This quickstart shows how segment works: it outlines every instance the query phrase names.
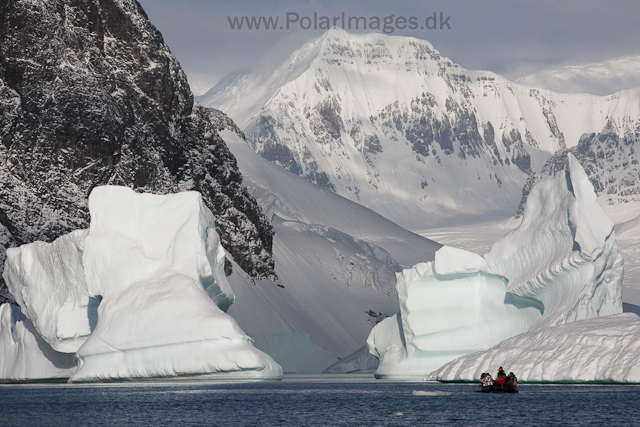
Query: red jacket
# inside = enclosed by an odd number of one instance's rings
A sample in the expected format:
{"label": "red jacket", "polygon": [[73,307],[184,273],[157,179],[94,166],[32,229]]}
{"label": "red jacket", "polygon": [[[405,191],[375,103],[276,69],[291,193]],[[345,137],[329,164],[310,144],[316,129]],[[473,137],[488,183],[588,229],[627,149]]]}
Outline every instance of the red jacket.
{"label": "red jacket", "polygon": [[498,376],[495,380],[495,382],[502,385],[503,384],[505,384],[506,378],[503,376]]}

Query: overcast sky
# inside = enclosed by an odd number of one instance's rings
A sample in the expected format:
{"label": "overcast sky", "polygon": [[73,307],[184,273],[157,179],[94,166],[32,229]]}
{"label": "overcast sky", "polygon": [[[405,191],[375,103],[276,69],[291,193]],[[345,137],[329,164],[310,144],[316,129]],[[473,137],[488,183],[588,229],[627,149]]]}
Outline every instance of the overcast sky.
{"label": "overcast sky", "polygon": [[372,0],[352,1],[322,0],[299,1],[215,0],[139,0],[186,72],[195,92],[199,92],[230,73],[251,68],[262,61],[281,61],[303,43],[320,35],[322,31],[302,30],[295,26],[288,30],[231,30],[228,21],[228,16],[277,16],[283,22],[287,12],[294,12],[301,16],[326,15],[377,16],[381,18],[391,15],[417,18],[422,21],[435,12],[450,16],[451,30],[396,30],[395,35],[408,35],[430,41],[441,53],[466,68],[490,70],[514,78],[552,65],[588,63],[626,55],[640,54],[640,3],[636,0],[548,0],[526,1],[503,0],[389,1]]}

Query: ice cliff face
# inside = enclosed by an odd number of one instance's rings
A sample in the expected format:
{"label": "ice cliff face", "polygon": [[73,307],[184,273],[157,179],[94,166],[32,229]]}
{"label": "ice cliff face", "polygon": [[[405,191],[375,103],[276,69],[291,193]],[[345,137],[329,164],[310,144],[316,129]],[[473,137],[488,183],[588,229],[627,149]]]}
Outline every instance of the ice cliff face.
{"label": "ice cliff face", "polygon": [[569,154],[567,170],[541,181],[534,186],[528,199],[520,226],[495,243],[484,257],[457,249],[445,247],[436,252],[435,261],[417,265],[398,274],[396,284],[401,309],[397,317],[386,319],[374,328],[367,342],[370,352],[380,358],[380,365],[375,374],[379,377],[415,377],[426,374],[461,355],[489,348],[507,338],[529,331],[545,330],[550,327],[622,312],[621,292],[623,273],[622,258],[618,252],[613,224],[599,205],[592,185],[576,158]]}
{"label": "ice cliff face", "polygon": [[0,3],[0,185],[0,269],[4,261],[4,248],[40,240],[49,242],[69,231],[89,226],[86,198],[94,187],[105,184],[125,185],[141,191],[157,193],[198,190],[216,218],[223,244],[240,266],[253,276],[267,276],[273,273],[271,250],[273,231],[252,197],[247,193],[233,157],[218,134],[218,130],[232,125],[224,114],[194,105],[186,77],[160,35],[137,2],[126,0],[81,0],[25,1],[10,0]]}
{"label": "ice cliff face", "polygon": [[[250,340],[233,318],[225,313],[235,298],[224,273],[225,253],[215,229],[214,218],[198,192],[187,192],[169,195],[138,194],[126,187],[102,186],[94,189],[89,199],[91,228],[63,235],[52,243],[36,242],[8,250],[4,278],[27,319],[6,310],[21,311],[7,304],[1,305],[2,317],[0,370],[4,380],[15,380],[69,377],[74,382],[176,377],[182,376],[224,379],[279,379],[282,369],[268,356],[253,347]],[[65,365],[66,370],[59,369],[60,360],[78,359],[78,367]]]}
{"label": "ice cliff face", "polygon": [[11,304],[1,304],[0,309],[0,352],[2,356],[0,363],[0,383],[8,382],[33,380],[47,378],[68,378],[77,370],[77,363],[74,354],[56,352],[38,333],[29,319],[24,316],[19,307]]}
{"label": "ice cliff face", "polygon": [[364,205],[406,227],[423,230],[427,215],[430,221],[453,214],[472,214],[497,210],[515,210],[520,191],[529,174],[540,169],[547,158],[559,149],[575,146],[584,132],[600,132],[610,121],[620,135],[635,130],[640,116],[640,92],[636,90],[617,93],[606,97],[560,94],[519,85],[491,72],[465,70],[444,57],[424,40],[375,34],[360,35],[333,30],[302,47],[277,69],[226,80],[198,99],[200,103],[222,109],[238,123],[261,156],[317,184]]}

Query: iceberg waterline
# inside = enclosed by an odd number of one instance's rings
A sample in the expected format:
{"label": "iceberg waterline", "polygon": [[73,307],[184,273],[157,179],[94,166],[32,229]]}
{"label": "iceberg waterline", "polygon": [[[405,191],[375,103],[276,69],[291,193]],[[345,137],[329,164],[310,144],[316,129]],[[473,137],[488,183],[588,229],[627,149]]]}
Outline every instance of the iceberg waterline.
{"label": "iceberg waterline", "polygon": [[[0,371],[3,380],[16,380],[70,377],[71,382],[104,381],[185,376],[220,379],[280,379],[283,370],[267,355],[253,347],[252,341],[225,311],[235,299],[224,273],[225,254],[215,227],[214,218],[196,191],[161,196],[137,193],[126,187],[105,186],[95,188],[89,198],[91,225],[89,229],[72,232],[49,244],[39,242],[8,250],[4,278],[27,318],[21,317],[20,309],[3,305],[2,318]],[[77,357],[78,365],[68,366],[68,361]]]}
{"label": "iceberg waterline", "polygon": [[[478,351],[487,350],[508,338],[525,333],[534,334],[539,331],[552,334],[550,327],[575,323],[578,331],[581,321],[622,312],[621,291],[623,272],[622,258],[618,252],[612,222],[598,205],[593,188],[580,164],[570,154],[569,169],[536,184],[528,198],[522,221],[519,227],[495,243],[485,257],[445,246],[437,252],[433,262],[419,264],[398,274],[397,287],[401,312],[395,317],[386,319],[373,329],[367,343],[370,352],[381,359],[375,376],[390,378],[422,377],[450,362],[445,379],[462,375],[454,368],[461,366],[452,361],[462,356],[464,360],[475,360]],[[541,376],[556,377],[554,372],[532,369],[530,381]],[[589,373],[595,377],[602,374],[597,370]],[[559,365],[543,364],[547,370]],[[489,367],[477,365],[480,373]],[[558,357],[557,353],[550,352],[548,357]],[[527,352],[519,354],[525,361]],[[624,322],[634,320],[624,316]]]}

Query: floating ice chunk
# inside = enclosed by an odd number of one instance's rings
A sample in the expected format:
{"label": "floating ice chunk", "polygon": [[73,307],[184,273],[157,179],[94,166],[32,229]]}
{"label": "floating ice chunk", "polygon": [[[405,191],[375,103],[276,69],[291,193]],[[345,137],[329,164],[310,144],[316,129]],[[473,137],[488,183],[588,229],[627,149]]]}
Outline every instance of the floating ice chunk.
{"label": "floating ice chunk", "polygon": [[127,188],[107,186],[95,188],[89,198],[91,225],[86,239],[83,261],[90,293],[101,297],[96,328],[78,352],[79,366],[71,382],[185,376],[226,379],[280,379],[283,371],[270,357],[253,347],[250,338],[242,331],[233,318],[223,312],[235,299],[223,271],[225,254],[215,230],[214,218],[196,191],[161,196],[136,193]]}
{"label": "floating ice chunk", "polygon": [[17,306],[3,303],[0,307],[0,382],[11,382],[58,378],[67,379],[76,369],[76,361],[74,354],[60,353],[55,351],[40,337],[30,320],[25,317]]}
{"label": "floating ice chunk", "polygon": [[[507,282],[505,278],[490,272],[481,256],[455,248],[444,247],[436,252],[434,263],[419,264],[397,275],[397,289],[401,312],[395,317],[386,319],[373,329],[368,340],[369,351],[381,360],[375,375],[380,378],[418,377],[461,355],[488,348],[511,336],[528,330],[541,316],[540,306],[534,302],[506,294]],[[456,261],[462,262],[460,267],[456,266]]]}
{"label": "floating ice chunk", "polygon": [[413,396],[427,397],[431,397],[448,396],[452,394],[451,392],[437,391],[414,390],[412,393]]}
{"label": "floating ice chunk", "polygon": [[500,366],[515,373],[520,381],[545,382],[621,382],[640,383],[640,318],[631,312],[594,319],[584,320],[555,327],[535,330],[509,339],[487,351],[466,355],[449,363],[427,376],[428,380],[466,381],[476,381],[482,373]]}
{"label": "floating ice chunk", "polygon": [[97,300],[90,297],[84,275],[82,260],[86,230],[78,230],[58,238],[52,243],[36,242],[7,250],[7,259],[4,277],[9,289],[26,316],[32,321],[40,336],[56,350],[61,352],[74,353],[84,343],[96,321]]}
{"label": "floating ice chunk", "polygon": [[464,354],[485,350],[503,340],[527,331],[621,312],[622,260],[617,248],[612,222],[597,203],[595,192],[584,171],[574,157],[569,154],[569,169],[536,184],[529,195],[520,226],[495,243],[485,257],[461,250],[445,247],[436,252],[433,263],[419,264],[397,275],[397,288],[401,310],[395,321],[387,319],[373,329],[368,340],[369,351],[381,360],[376,377],[415,377],[421,372],[425,374]]}
{"label": "floating ice chunk", "polygon": [[[181,376],[222,379],[281,379],[283,370],[270,357],[255,348],[233,318],[224,312],[235,299],[224,274],[225,253],[215,229],[214,217],[203,203],[200,193],[190,192],[163,196],[136,193],[128,188],[107,186],[94,189],[89,198],[91,225],[89,231],[77,231],[61,237],[51,244],[39,242],[8,251],[8,261],[4,276],[31,321],[19,317],[13,320],[5,307],[1,334],[2,378],[11,380],[71,376],[70,381],[110,381]],[[57,353],[39,336],[38,331],[53,346],[68,353]],[[64,368],[64,373],[50,369],[50,365]],[[13,339],[16,330],[20,333],[19,339]],[[71,359],[70,366],[60,364]]]}

